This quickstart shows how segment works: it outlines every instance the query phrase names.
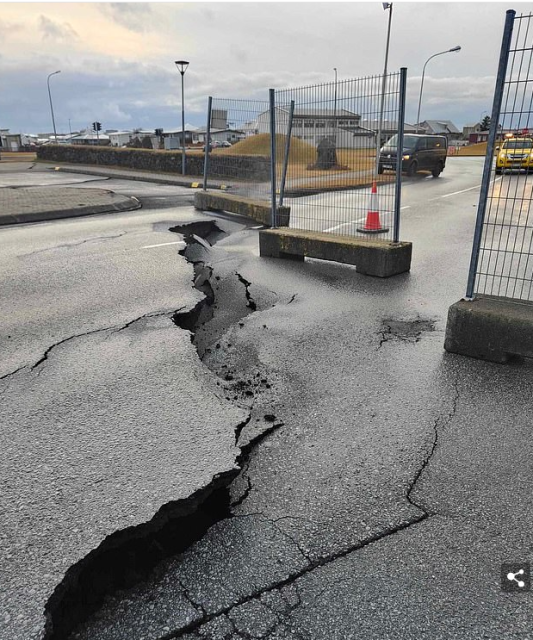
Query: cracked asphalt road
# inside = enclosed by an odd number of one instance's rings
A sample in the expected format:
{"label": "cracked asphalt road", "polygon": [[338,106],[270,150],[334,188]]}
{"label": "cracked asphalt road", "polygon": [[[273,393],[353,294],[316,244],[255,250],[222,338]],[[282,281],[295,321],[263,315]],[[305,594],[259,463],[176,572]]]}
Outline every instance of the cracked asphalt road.
{"label": "cracked asphalt road", "polygon": [[[70,636],[80,640],[160,640],[168,638],[235,640],[239,638],[298,639],[530,638],[533,625],[531,594],[509,595],[500,590],[500,563],[531,560],[533,511],[530,501],[532,444],[529,435],[529,402],[533,371],[530,363],[505,367],[445,354],[442,347],[448,306],[462,296],[466,277],[481,165],[478,159],[459,159],[448,166],[445,179],[408,181],[404,193],[403,237],[414,242],[413,272],[387,281],[362,277],[349,267],[310,260],[302,264],[257,258],[256,235],[245,230],[220,240],[203,258],[224,283],[228,261],[246,282],[257,309],[218,338],[220,348],[205,352],[203,362],[224,381],[227,374],[245,381],[267,373],[272,386],[249,398],[252,417],[240,435],[245,440],[263,414],[272,414],[283,423],[254,448],[239,477],[231,484],[232,515],[216,524],[187,551],[168,561],[139,587],[110,596],[102,609]],[[184,598],[195,611],[194,617],[168,616]],[[157,599],[147,602],[147,593],[157,593]]]}
{"label": "cracked asphalt road", "polygon": [[[528,639],[533,627],[531,593],[510,594],[500,591],[500,562],[531,561],[532,540],[530,401],[533,366],[529,363],[501,366],[445,354],[443,345],[447,308],[464,294],[481,163],[478,159],[453,158],[440,179],[406,181],[402,237],[414,241],[413,272],[385,281],[361,276],[349,267],[312,260],[300,263],[258,259],[256,233],[235,223],[213,248],[196,246],[193,257],[212,268],[213,319],[200,329],[203,361],[222,400],[249,416],[237,442],[242,445],[271,429],[251,447],[242,471],[230,486],[231,511],[187,550],[165,561],[139,586],[112,594],[94,615],[69,636],[81,640],[160,640],[172,638],[234,640],[240,638],[299,639]],[[168,209],[148,215],[159,231],[177,216]],[[66,251],[94,250],[91,242]]]}
{"label": "cracked asphalt road", "polygon": [[118,532],[134,531],[157,516],[162,506],[178,504],[211,485],[214,478],[236,473],[235,429],[248,417],[246,412],[223,399],[211,374],[199,361],[188,331],[177,328],[171,319],[176,308],[192,308],[203,296],[189,286],[194,270],[178,253],[177,236],[156,226],[169,214],[175,223],[203,218],[192,210],[168,207],[163,214],[144,210],[130,218],[121,214],[5,228],[0,231],[2,284],[0,295],[3,321],[0,333],[2,352],[0,391],[2,401],[0,527],[0,637],[4,640],[43,638],[47,633],[45,612],[55,588],[73,581],[69,571]]}

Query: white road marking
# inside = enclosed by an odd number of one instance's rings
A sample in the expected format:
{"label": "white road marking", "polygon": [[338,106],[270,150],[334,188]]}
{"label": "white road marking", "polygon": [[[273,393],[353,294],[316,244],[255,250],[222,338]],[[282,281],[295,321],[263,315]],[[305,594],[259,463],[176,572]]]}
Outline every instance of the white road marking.
{"label": "white road marking", "polygon": [[353,224],[358,224],[366,221],[366,216],[355,220],[349,221],[323,230],[323,232],[328,232],[336,230],[342,227],[347,226]]}
{"label": "white road marking", "polygon": [[445,198],[449,197],[463,193],[473,190],[478,189],[482,186],[481,185],[477,185],[473,187],[472,187],[462,190],[454,192],[440,196],[440,198]]}
{"label": "white road marking", "polygon": [[[438,199],[450,197],[456,195],[467,192],[473,190],[481,188],[481,184],[466,189],[454,192],[440,196],[436,198],[433,198],[429,201],[433,201]],[[503,178],[500,177],[490,181],[491,184],[499,181]]]}
{"label": "white road marking", "polygon": [[152,245],[143,246],[142,249],[148,249],[160,247],[164,246],[177,245],[186,245],[185,241],[174,241],[176,242],[171,242],[158,244]]}
{"label": "white road marking", "polygon": [[410,207],[410,205],[405,205],[407,206],[403,206],[399,209],[402,210],[409,209]]}

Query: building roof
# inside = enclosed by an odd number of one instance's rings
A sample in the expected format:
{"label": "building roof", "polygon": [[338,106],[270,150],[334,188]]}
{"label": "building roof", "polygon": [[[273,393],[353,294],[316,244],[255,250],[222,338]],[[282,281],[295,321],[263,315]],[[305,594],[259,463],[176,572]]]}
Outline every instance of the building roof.
{"label": "building roof", "polygon": [[83,133],[85,134],[73,135],[72,137],[73,141],[74,139],[83,140],[98,140],[96,139],[103,140],[109,140],[109,136],[99,132],[98,137],[96,133]]}
{"label": "building roof", "polygon": [[[360,120],[360,127],[368,129],[377,132],[379,124],[379,120],[375,119],[369,120],[370,119]],[[393,131],[398,131],[398,121],[385,119],[382,122],[382,132]],[[417,128],[413,125],[404,122],[404,133],[415,133]]]}
{"label": "building roof", "polygon": [[[331,109],[308,109],[294,108],[294,118],[315,118],[319,117],[324,118],[333,118],[335,117],[340,118],[351,117],[360,118],[360,115],[348,110],[339,107],[337,110]],[[276,110],[289,113],[289,108],[285,106],[277,106]],[[261,116],[269,113],[269,109],[259,114]]]}
{"label": "building roof", "polygon": [[446,134],[448,133],[459,134],[461,133],[453,123],[449,120],[424,120],[420,125],[428,127],[433,133],[438,134]]}

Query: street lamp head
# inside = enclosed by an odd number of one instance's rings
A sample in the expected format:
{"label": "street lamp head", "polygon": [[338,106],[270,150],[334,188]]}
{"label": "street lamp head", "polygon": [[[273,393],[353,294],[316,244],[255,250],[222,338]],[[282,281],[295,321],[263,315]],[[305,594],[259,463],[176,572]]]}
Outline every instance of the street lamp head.
{"label": "street lamp head", "polygon": [[456,46],[452,48],[448,51],[451,52],[457,52],[461,50],[461,46]]}
{"label": "street lamp head", "polygon": [[175,64],[181,74],[183,75],[187,69],[189,65],[189,61],[180,60],[179,61],[175,61]]}

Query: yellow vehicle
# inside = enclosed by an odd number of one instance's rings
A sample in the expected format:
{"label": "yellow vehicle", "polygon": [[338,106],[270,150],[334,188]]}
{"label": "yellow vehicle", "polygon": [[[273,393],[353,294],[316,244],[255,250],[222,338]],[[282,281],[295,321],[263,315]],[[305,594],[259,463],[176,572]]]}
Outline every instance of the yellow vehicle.
{"label": "yellow vehicle", "polygon": [[513,137],[505,140],[501,147],[496,147],[497,151],[496,162],[496,173],[500,174],[505,170],[524,170],[528,171],[533,170],[533,138],[525,137]]}

